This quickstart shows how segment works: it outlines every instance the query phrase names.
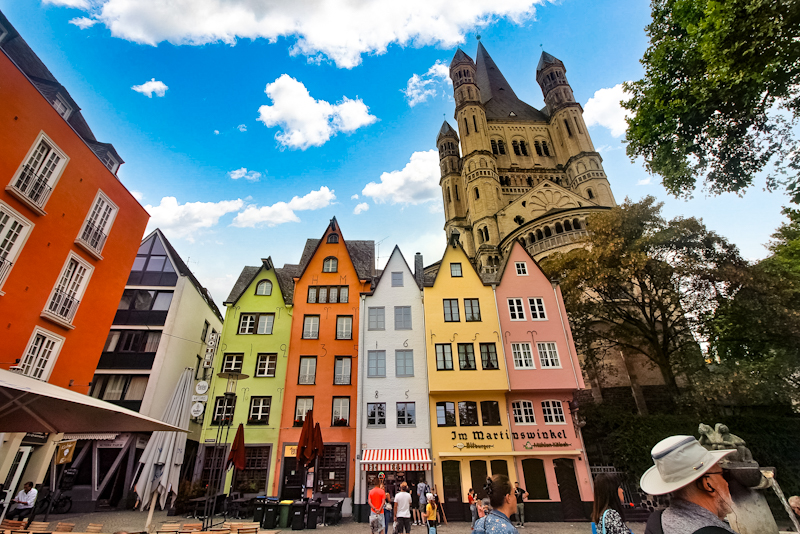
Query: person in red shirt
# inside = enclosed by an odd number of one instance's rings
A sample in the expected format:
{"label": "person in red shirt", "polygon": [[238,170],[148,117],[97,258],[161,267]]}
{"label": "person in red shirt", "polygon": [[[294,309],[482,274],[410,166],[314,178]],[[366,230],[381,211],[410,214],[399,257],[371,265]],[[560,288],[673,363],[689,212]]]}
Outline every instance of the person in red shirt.
{"label": "person in red shirt", "polygon": [[370,507],[370,528],[372,534],[383,534],[385,528],[384,515],[385,492],[383,488],[382,479],[377,478],[373,489],[369,491],[368,499]]}

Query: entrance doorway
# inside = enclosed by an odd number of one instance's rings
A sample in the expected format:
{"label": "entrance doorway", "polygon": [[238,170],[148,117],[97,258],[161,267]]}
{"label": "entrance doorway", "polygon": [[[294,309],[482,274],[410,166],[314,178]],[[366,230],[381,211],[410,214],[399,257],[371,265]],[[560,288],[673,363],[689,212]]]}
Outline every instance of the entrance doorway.
{"label": "entrance doorway", "polygon": [[20,480],[27,465],[28,460],[32,451],[33,447],[29,446],[21,446],[18,450],[9,471],[3,487],[4,489],[2,514],[0,514],[0,521],[4,518],[11,503],[13,497],[15,497]]}
{"label": "entrance doorway", "polygon": [[563,518],[566,521],[581,521],[587,519],[583,508],[574,467],[574,460],[565,458],[559,458],[554,460],[555,473],[559,489]]}
{"label": "entrance doorway", "polygon": [[460,462],[450,460],[448,461],[442,461],[442,468],[444,499],[443,505],[446,514],[449,521],[461,521],[465,520],[464,507],[462,500],[461,487]]}

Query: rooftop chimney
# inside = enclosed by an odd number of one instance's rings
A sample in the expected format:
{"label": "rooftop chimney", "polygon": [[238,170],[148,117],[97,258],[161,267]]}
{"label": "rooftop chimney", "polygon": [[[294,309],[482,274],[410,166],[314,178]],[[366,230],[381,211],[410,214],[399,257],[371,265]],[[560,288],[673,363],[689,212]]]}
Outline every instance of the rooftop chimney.
{"label": "rooftop chimney", "polygon": [[415,255],[415,265],[414,276],[418,286],[421,288],[423,285],[424,274],[423,271],[423,259],[421,254],[417,252]]}

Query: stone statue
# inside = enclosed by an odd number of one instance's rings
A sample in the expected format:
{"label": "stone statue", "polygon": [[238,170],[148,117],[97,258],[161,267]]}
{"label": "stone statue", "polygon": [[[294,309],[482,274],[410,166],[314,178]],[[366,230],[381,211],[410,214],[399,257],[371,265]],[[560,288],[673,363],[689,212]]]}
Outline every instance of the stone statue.
{"label": "stone statue", "polygon": [[[741,438],[731,433],[726,425],[719,423],[717,423],[715,427],[715,433],[719,435],[724,449],[736,448],[738,457],[735,461],[744,462],[753,462],[753,457],[751,451],[746,446],[746,442]],[[730,461],[734,461],[732,457]]]}

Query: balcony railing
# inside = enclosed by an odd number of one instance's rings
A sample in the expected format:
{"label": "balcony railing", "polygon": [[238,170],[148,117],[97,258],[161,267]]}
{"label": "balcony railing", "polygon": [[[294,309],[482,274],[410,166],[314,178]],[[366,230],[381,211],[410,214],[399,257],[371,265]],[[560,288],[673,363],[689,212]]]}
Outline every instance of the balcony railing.
{"label": "balcony railing", "polygon": [[578,240],[588,235],[588,231],[583,229],[562,233],[536,241],[526,247],[529,253],[533,255],[543,252],[556,247],[569,244]]}
{"label": "balcony railing", "polygon": [[336,375],[334,380],[334,384],[337,385],[350,385],[350,376],[349,374],[347,375]]}
{"label": "balcony railing", "polygon": [[81,235],[81,240],[88,245],[98,253],[103,249],[107,236],[101,227],[99,227],[91,223],[87,223]]}
{"label": "balcony railing", "polygon": [[313,385],[315,382],[315,374],[300,374],[299,377],[298,383],[300,384]]}
{"label": "balcony railing", "polygon": [[4,281],[10,270],[14,263],[4,258],[0,258],[0,284]]}
{"label": "balcony railing", "polygon": [[20,175],[13,185],[13,189],[15,190],[40,209],[44,207],[53,189],[48,185],[48,178],[36,174],[35,169],[25,164]]}
{"label": "balcony railing", "polygon": [[56,290],[49,304],[48,309],[49,312],[71,323],[73,319],[80,302],[76,297],[60,290]]}

